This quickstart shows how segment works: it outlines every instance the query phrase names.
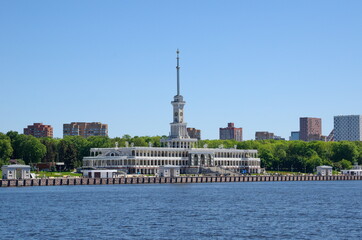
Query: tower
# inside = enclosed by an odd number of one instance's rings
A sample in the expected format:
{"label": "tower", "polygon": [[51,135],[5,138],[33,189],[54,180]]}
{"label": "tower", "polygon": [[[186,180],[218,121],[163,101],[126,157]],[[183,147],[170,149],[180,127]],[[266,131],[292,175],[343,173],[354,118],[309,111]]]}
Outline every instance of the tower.
{"label": "tower", "polygon": [[197,142],[197,139],[190,138],[187,131],[187,124],[184,120],[184,108],[185,102],[182,95],[180,95],[180,75],[179,54],[179,50],[177,50],[177,67],[176,65],[177,73],[177,95],[174,96],[174,100],[171,103],[173,107],[173,121],[170,125],[171,129],[169,137],[161,140],[163,143],[167,143],[168,146],[178,148],[189,148],[193,147],[193,143]]}

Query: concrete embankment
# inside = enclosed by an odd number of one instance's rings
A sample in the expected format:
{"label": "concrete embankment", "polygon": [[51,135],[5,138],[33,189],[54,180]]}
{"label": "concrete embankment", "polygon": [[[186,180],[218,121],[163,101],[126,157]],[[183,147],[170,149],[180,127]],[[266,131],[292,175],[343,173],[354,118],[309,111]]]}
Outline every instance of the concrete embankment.
{"label": "concrete embankment", "polygon": [[0,180],[0,187],[9,187],[32,186],[51,186],[74,185],[94,185],[127,184],[152,184],[175,183],[199,183],[222,182],[257,182],[280,181],[331,181],[354,180],[362,180],[362,176],[349,176],[345,175],[333,176],[311,176],[306,176],[238,176],[216,177],[177,177],[173,178],[167,177],[141,177],[119,178],[65,178],[43,179],[8,180]]}

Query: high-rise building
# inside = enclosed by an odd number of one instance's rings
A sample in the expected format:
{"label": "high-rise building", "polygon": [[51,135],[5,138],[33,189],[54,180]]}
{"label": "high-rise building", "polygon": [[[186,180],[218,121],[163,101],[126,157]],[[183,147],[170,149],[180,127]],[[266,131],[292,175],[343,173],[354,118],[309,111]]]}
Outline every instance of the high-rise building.
{"label": "high-rise building", "polygon": [[53,137],[53,129],[51,125],[44,125],[41,123],[35,123],[32,125],[28,125],[27,128],[24,128],[24,134],[27,135],[31,135],[35,137]]}
{"label": "high-rise building", "polygon": [[73,122],[69,124],[63,124],[63,136],[80,136],[84,137],[95,136],[108,136],[108,124],[103,124],[99,122],[93,122],[89,123],[83,122]]}
{"label": "high-rise building", "polygon": [[307,117],[304,117],[300,118],[300,129],[299,134],[300,140],[307,141],[321,140],[322,130],[322,125],[321,118],[313,118]]}
{"label": "high-rise building", "polygon": [[291,137],[290,135],[289,140],[293,141],[294,140],[300,140],[300,136],[299,131],[292,131],[291,133]]}
{"label": "high-rise building", "polygon": [[187,128],[188,136],[189,134],[190,138],[192,138],[196,139],[201,140],[201,130],[193,128]]}
{"label": "high-rise building", "polygon": [[269,132],[265,131],[259,131],[255,133],[255,140],[263,140],[274,139],[274,133]]}
{"label": "high-rise building", "polygon": [[337,141],[344,141],[342,140],[351,141],[362,141],[362,115],[341,115],[339,116],[334,116],[334,140]]}
{"label": "high-rise building", "polygon": [[224,128],[220,128],[219,130],[219,134],[220,140],[224,140],[231,139],[238,141],[242,141],[242,128],[236,128],[234,127],[234,123],[228,123],[228,127]]}

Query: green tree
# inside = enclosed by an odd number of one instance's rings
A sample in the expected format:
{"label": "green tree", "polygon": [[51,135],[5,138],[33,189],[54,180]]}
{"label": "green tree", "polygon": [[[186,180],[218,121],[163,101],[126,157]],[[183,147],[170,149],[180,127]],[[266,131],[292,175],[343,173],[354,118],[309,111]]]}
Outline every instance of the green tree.
{"label": "green tree", "polygon": [[75,168],[81,166],[81,162],[78,161],[77,154],[78,154],[74,144],[69,141],[67,141],[63,139],[64,140],[61,140],[58,146],[58,150],[59,160],[60,162],[64,162],[66,168],[70,170]]}
{"label": "green tree", "polygon": [[345,159],[341,159],[343,160],[339,161],[339,163],[341,167],[340,171],[341,170],[348,170],[352,168],[352,163],[349,161]]}
{"label": "green tree", "polygon": [[[102,146],[104,144],[103,140],[106,139],[107,139],[107,145],[105,146],[109,146],[108,143],[110,140],[107,138],[99,137],[101,138],[96,137],[92,138],[84,138],[80,136],[68,136],[63,139],[64,140],[73,145],[77,152],[77,160],[78,164],[79,162],[81,163],[84,156],[89,156],[91,145],[90,141],[94,141],[93,145],[98,145],[98,144]],[[102,139],[102,142],[96,142],[100,139]]]}
{"label": "green tree", "polygon": [[333,154],[331,158],[332,161],[335,162],[341,161],[343,159],[350,160],[348,161],[352,162],[356,161],[359,154],[357,148],[357,146],[352,142],[344,141],[340,141],[342,142],[337,142],[332,145],[332,150]]}
{"label": "green tree", "polygon": [[14,131],[10,131],[5,134],[11,139],[9,140],[14,141],[19,134],[17,133],[19,132]]}
{"label": "green tree", "polygon": [[34,163],[38,163],[42,160],[46,153],[46,148],[40,141],[40,140],[30,135],[26,135],[20,134],[21,135],[17,135],[13,142],[13,146],[14,152],[13,157],[16,159],[23,159],[26,164]]}
{"label": "green tree", "polygon": [[127,134],[126,134],[122,136],[123,139],[130,140],[131,138],[131,136]]}
{"label": "green tree", "polygon": [[109,137],[99,136],[90,136],[92,137],[88,137],[87,139],[89,143],[89,147],[92,148],[104,148],[115,147],[113,146],[112,145],[112,141],[110,141]]}
{"label": "green tree", "polygon": [[42,161],[43,162],[56,162],[57,160],[58,155],[57,148],[58,140],[51,138],[44,138],[40,139],[41,143],[46,147],[46,153],[43,158]]}
{"label": "green tree", "polygon": [[148,144],[145,140],[144,138],[136,137],[138,138],[133,138],[132,142],[134,143],[134,146],[148,146]]}
{"label": "green tree", "polygon": [[11,144],[9,137],[8,139],[3,138],[2,140],[0,137],[0,167],[5,164],[7,164],[9,160],[12,155],[13,151]]}

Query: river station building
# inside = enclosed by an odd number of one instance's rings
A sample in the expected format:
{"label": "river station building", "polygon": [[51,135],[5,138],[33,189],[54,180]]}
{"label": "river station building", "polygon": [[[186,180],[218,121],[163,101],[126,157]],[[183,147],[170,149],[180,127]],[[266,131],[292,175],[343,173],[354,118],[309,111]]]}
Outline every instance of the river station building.
{"label": "river station building", "polygon": [[171,103],[173,107],[173,120],[169,137],[161,140],[162,147],[153,147],[150,145],[147,147],[136,147],[127,143],[125,147],[105,148],[92,148],[90,151],[90,157],[83,157],[83,168],[104,169],[118,169],[127,173],[158,174],[161,167],[162,170],[166,166],[169,168],[173,166],[179,168],[181,174],[194,174],[202,172],[202,170],[214,171],[223,170],[229,170],[235,172],[261,173],[260,162],[257,150],[242,150],[234,148],[232,149],[226,149],[221,146],[218,148],[208,148],[206,144],[203,148],[194,148],[198,139],[189,137],[187,129],[187,124],[184,120],[184,108],[185,102],[180,94],[179,61],[179,51],[177,51],[177,94]]}

